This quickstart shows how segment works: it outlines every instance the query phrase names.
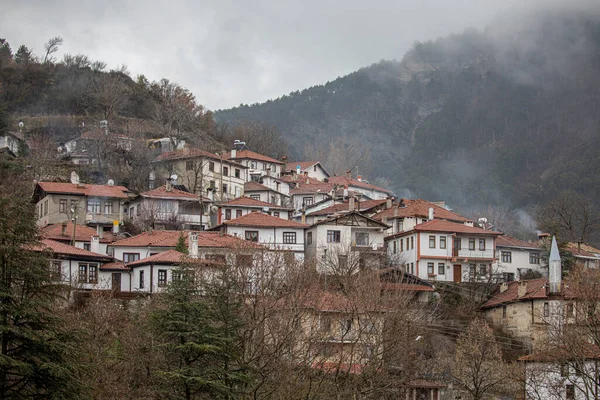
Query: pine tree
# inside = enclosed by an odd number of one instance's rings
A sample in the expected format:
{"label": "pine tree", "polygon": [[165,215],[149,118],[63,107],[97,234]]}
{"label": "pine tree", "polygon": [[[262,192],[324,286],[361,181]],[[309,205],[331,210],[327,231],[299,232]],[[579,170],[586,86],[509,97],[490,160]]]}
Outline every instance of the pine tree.
{"label": "pine tree", "polygon": [[62,288],[52,282],[49,267],[49,260],[39,251],[40,246],[36,239],[37,230],[34,223],[32,206],[15,196],[0,198],[0,399],[25,398],[81,398],[81,389],[77,375],[77,348],[74,334],[68,329],[58,310],[62,297]]}
{"label": "pine tree", "polygon": [[188,254],[188,248],[185,242],[185,238],[186,239],[183,233],[181,233],[176,244],[175,250],[180,252],[184,254]]}

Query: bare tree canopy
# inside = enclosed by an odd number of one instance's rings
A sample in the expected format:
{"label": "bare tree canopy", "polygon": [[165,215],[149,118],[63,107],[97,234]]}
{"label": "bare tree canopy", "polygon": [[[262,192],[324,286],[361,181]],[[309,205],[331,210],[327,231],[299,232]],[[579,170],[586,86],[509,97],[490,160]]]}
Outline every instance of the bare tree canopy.
{"label": "bare tree canopy", "polygon": [[52,56],[52,54],[56,53],[61,45],[63,44],[63,38],[59,36],[55,36],[50,39],[44,46],[46,52],[43,59],[44,64],[48,63],[52,63],[56,61],[55,57]]}

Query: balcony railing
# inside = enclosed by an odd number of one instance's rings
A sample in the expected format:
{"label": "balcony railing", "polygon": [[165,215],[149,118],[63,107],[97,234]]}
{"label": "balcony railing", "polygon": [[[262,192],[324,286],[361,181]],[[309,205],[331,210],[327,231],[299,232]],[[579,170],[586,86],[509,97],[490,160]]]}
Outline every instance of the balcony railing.
{"label": "balcony railing", "polygon": [[494,258],[494,254],[493,250],[475,250],[457,249],[453,249],[453,257],[463,258],[474,259],[480,258],[485,259],[490,259]]}
{"label": "balcony railing", "polygon": [[373,243],[375,244],[371,244],[363,245],[353,244],[351,249],[352,251],[363,252],[381,252],[385,251],[383,243]]}

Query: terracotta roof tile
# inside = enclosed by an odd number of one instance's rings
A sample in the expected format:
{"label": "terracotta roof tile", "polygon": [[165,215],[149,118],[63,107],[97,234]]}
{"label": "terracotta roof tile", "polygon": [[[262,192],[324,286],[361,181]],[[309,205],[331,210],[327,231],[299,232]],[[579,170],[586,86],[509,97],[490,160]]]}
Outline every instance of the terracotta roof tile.
{"label": "terracotta roof tile", "polygon": [[538,243],[534,243],[525,241],[518,239],[506,235],[502,235],[496,238],[496,247],[512,247],[532,249],[541,249],[541,245]]}
{"label": "terracotta roof tile", "polygon": [[275,191],[264,185],[254,181],[251,181],[244,184],[244,192],[253,191],[264,191],[266,190]]}
{"label": "terracotta roof tile", "polygon": [[[66,223],[65,234],[62,234],[63,224],[51,224],[40,229],[40,234],[45,238],[60,241],[71,241],[73,233],[73,223],[70,221]],[[84,225],[77,225],[75,232],[75,240],[81,242],[90,242],[92,236],[96,236],[97,230]],[[103,233],[103,237],[99,239],[101,243],[110,243],[114,241],[114,236],[110,233]]]}
{"label": "terracotta roof tile", "polygon": [[249,197],[240,197],[221,204],[221,206],[240,206],[254,208],[259,208],[268,207],[271,209],[287,210],[287,208],[274,205],[273,204],[253,199]]}
{"label": "terracotta roof tile", "polygon": [[509,282],[507,291],[500,293],[500,288],[493,292],[490,299],[481,308],[489,308],[504,304],[509,303],[534,299],[543,299],[547,298],[546,287],[548,280],[546,277],[532,280],[525,281],[527,286],[526,293],[522,296],[518,298],[518,288],[519,282]]}
{"label": "terracotta roof tile", "polygon": [[320,164],[320,162],[316,161],[300,161],[298,162],[288,162],[285,167],[285,172],[295,171],[297,170],[297,166],[300,166],[302,171],[303,171],[312,167],[316,164]]}
{"label": "terracotta roof tile", "polygon": [[278,164],[284,164],[282,161],[260,154],[250,150],[238,150],[235,157],[231,158],[231,151],[223,155],[223,159],[229,159],[235,160],[246,159],[250,159],[268,162]]}
{"label": "terracotta roof tile", "polygon": [[316,181],[317,182],[312,182],[308,184],[300,182],[294,189],[290,190],[290,195],[309,194],[320,193],[324,193],[328,194],[332,191],[334,187],[334,183],[327,183]]}
{"label": "terracotta roof tile", "polygon": [[[305,184],[307,177],[302,176],[288,175],[284,175],[280,178],[280,180],[293,185],[294,184]],[[310,177],[308,177],[309,184],[322,184],[323,182],[318,180],[318,179]]]}
{"label": "terracotta roof tile", "polygon": [[[140,196],[148,198],[164,199],[185,200],[192,200],[199,201],[201,197],[193,193],[186,192],[175,188],[173,188],[169,191],[166,190],[166,184],[160,187],[146,192],[140,193]],[[205,201],[210,201],[210,199],[204,198]]]}
{"label": "terracotta roof tile", "polygon": [[387,189],[379,187],[375,185],[362,181],[344,176],[335,176],[329,178],[329,182],[340,185],[349,186],[359,187],[360,188],[374,190],[389,194],[393,194],[393,192]]}
{"label": "terracotta roof tile", "polygon": [[[176,247],[179,237],[183,234],[187,246],[188,242],[188,234],[195,231],[182,231],[157,230],[150,232],[145,232],[141,234],[114,242],[111,246],[134,247]],[[248,242],[230,235],[220,233],[211,231],[194,232],[198,234],[198,246],[202,248],[227,248],[246,247]]]}
{"label": "terracotta roof tile", "polygon": [[[310,216],[331,215],[336,213],[349,212],[349,202],[345,200],[345,202],[332,205],[328,207],[321,210],[315,211],[306,215]],[[355,201],[355,210],[361,212],[365,212],[386,204],[386,199],[382,200],[377,200]]]}
{"label": "terracotta roof tile", "polygon": [[589,245],[584,244],[580,244],[576,242],[570,242],[565,245],[565,250],[569,251],[576,257],[584,257],[598,259],[600,258],[600,250],[596,249]]}
{"label": "terracotta roof tile", "polygon": [[126,199],[129,191],[126,187],[122,186],[97,185],[93,184],[78,184],[59,182],[38,182],[37,185],[44,191],[48,193],[52,193],[71,194],[87,196],[121,198]]}
{"label": "terracotta roof tile", "polygon": [[[215,160],[221,160],[221,158],[217,154],[195,148],[186,148],[188,149],[175,150],[167,152],[162,153],[155,158],[154,162],[159,162],[173,160],[195,158],[199,158],[203,157]],[[246,167],[232,160],[228,160],[224,154],[222,159],[227,162],[232,164],[239,168],[246,168]]]}
{"label": "terracotta roof tile", "polygon": [[460,222],[468,221],[468,219],[460,215],[431,202],[420,199],[413,200],[401,199],[405,206],[401,208],[398,204],[389,209],[384,210],[372,217],[375,219],[381,220],[384,216],[389,219],[394,218],[415,217],[415,216],[427,218],[429,214],[429,208],[434,208],[434,218]]}
{"label": "terracotta roof tile", "polygon": [[293,221],[273,216],[260,212],[251,212],[238,218],[226,221],[222,224],[229,226],[241,226],[264,227],[277,227],[300,228],[308,228],[308,225],[303,224]]}
{"label": "terracotta roof tile", "polygon": [[128,271],[131,269],[126,266],[124,262],[116,260],[114,261],[109,263],[103,264],[100,266],[100,270],[104,270],[111,271],[115,270],[122,271]]}
{"label": "terracotta roof tile", "polygon": [[188,256],[176,250],[167,250],[169,251],[162,252],[149,257],[148,257],[128,263],[127,264],[128,267],[132,267],[154,263],[157,264],[178,264],[182,262]]}
{"label": "terracotta roof tile", "polygon": [[40,244],[34,247],[34,250],[41,251],[51,251],[52,253],[69,256],[78,257],[93,258],[102,261],[110,261],[113,259],[106,255],[95,253],[66,244],[56,241],[48,239],[40,239]]}
{"label": "terracotta roof tile", "polygon": [[[471,227],[463,224],[442,220],[435,219],[416,225],[413,230],[415,231],[434,232],[443,232],[464,234],[483,235],[501,235],[501,232],[487,230],[477,227]],[[402,232],[388,237],[390,238],[403,235],[410,231]]]}

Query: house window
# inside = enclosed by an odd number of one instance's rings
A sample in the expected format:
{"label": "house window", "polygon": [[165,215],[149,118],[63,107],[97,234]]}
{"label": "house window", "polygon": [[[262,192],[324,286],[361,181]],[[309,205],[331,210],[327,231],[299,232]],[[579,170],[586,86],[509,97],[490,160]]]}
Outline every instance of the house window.
{"label": "house window", "polygon": [[540,253],[538,252],[533,252],[529,253],[529,260],[530,264],[539,264],[540,262]]}
{"label": "house window", "polygon": [[104,208],[104,213],[105,215],[109,215],[113,213],[113,202],[111,201],[105,201]]}
{"label": "house window", "polygon": [[235,168],[237,169],[234,170],[235,178],[239,178],[238,179],[241,177],[241,173],[240,169]]}
{"label": "house window", "polygon": [[484,238],[480,238],[479,241],[479,250],[481,251],[485,251],[486,249],[486,242]]}
{"label": "house window", "polygon": [[168,270],[160,269],[158,271],[158,283],[157,281],[158,287],[162,287],[166,286],[167,282],[167,271]]}
{"label": "house window", "polygon": [[446,249],[446,236],[441,236],[440,239],[440,249]]}
{"label": "house window", "polygon": [[144,282],[144,272],[142,269],[139,273],[139,288],[142,289],[143,289],[145,285]]}
{"label": "house window", "polygon": [[228,186],[227,184],[223,184],[222,187],[222,193],[227,194],[228,192]]}
{"label": "house window", "polygon": [[543,305],[543,314],[545,318],[549,317],[549,303],[547,302],[546,301]]}
{"label": "house window", "polygon": [[313,205],[313,197],[303,197],[303,206],[308,206]]}
{"label": "house window", "polygon": [[48,201],[47,199],[44,203],[44,215],[47,215],[48,213]]}
{"label": "house window", "polygon": [[502,318],[506,318],[507,312],[507,308],[505,304],[502,309]]}
{"label": "house window", "polygon": [[404,250],[404,239],[401,239],[400,242],[400,252],[403,252]]}
{"label": "house window", "polygon": [[56,261],[56,260],[51,262],[51,268],[50,272],[52,279],[61,280],[62,280],[62,265],[61,261]]}
{"label": "house window", "polygon": [[260,201],[260,195],[254,194],[249,196],[251,197],[249,198]]}
{"label": "house window", "polygon": [[227,167],[223,167],[223,173],[222,175],[227,177],[228,175],[229,177],[229,168]]}
{"label": "house window", "polygon": [[339,230],[328,230],[327,233],[327,243],[339,243],[341,240],[341,234]]}
{"label": "house window", "polygon": [[205,257],[205,259],[210,261],[216,264],[223,265],[225,265],[227,260],[226,257],[226,255],[222,254],[207,254]]}
{"label": "house window", "polygon": [[340,332],[342,337],[344,337],[350,333],[352,328],[352,319],[345,319],[340,321]]}
{"label": "house window", "polygon": [[427,262],[427,267],[428,275],[434,275],[434,264],[433,262],[429,262],[428,264]]}
{"label": "house window", "polygon": [[338,266],[340,270],[346,270],[348,267],[348,259],[347,255],[338,255]]}
{"label": "house window", "polygon": [[475,239],[473,238],[469,238],[469,250],[475,250]]}
{"label": "house window", "polygon": [[307,232],[306,239],[306,243],[307,245],[311,245],[312,243],[312,232]]}
{"label": "house window", "polygon": [[434,235],[430,235],[429,238],[429,248],[435,248],[436,246],[436,237]]}
{"label": "house window", "polygon": [[123,253],[123,261],[126,263],[136,261],[140,259],[140,253]]}
{"label": "house window", "polygon": [[258,242],[259,239],[259,235],[258,231],[245,231],[245,240],[251,241],[254,242]]}
{"label": "house window", "polygon": [[296,244],[296,232],[283,232],[283,243],[286,244]]}
{"label": "house window", "polygon": [[403,230],[403,221],[402,219],[398,221],[398,232],[404,231]]}
{"label": "house window", "polygon": [[98,266],[95,264],[79,263],[79,283],[97,283],[97,270]]}
{"label": "house window", "polygon": [[186,161],[186,171],[190,171],[194,170],[194,162],[192,161]]}
{"label": "house window", "polygon": [[139,216],[141,215],[141,204],[138,204],[136,207],[136,215]]}
{"label": "house window", "polygon": [[64,213],[66,213],[67,205],[67,200],[65,199],[60,199],[59,202],[59,212]]}
{"label": "house window", "polygon": [[83,245],[83,249],[89,251],[91,250],[91,244],[89,243],[84,243]]}
{"label": "house window", "polygon": [[130,207],[129,210],[129,217],[132,218],[133,218],[134,214],[134,207]]}
{"label": "house window", "polygon": [[443,263],[438,263],[438,275],[445,275],[445,264]]}
{"label": "house window", "polygon": [[568,364],[564,363],[563,362],[560,366],[560,373],[561,377],[568,377],[569,375],[569,368]]}
{"label": "house window", "polygon": [[476,269],[476,265],[474,264],[469,264],[469,273],[471,277],[474,277],[475,275]]}
{"label": "house window", "polygon": [[486,276],[487,274],[487,265],[485,264],[480,264],[479,267],[479,274],[482,276]]}
{"label": "house window", "polygon": [[397,241],[395,240],[392,242],[393,246],[393,251],[392,249],[393,254],[396,254],[397,252]]}
{"label": "house window", "polygon": [[214,162],[209,162],[209,171],[214,172],[215,170],[215,166]]}
{"label": "house window", "polygon": [[357,232],[355,236],[357,246],[368,246],[369,244],[369,234],[366,232]]}
{"label": "house window", "polygon": [[236,210],[236,218],[240,218],[242,215],[242,210]]}
{"label": "house window", "polygon": [[87,212],[95,214],[100,214],[101,212],[101,202],[98,200],[88,200],[87,205]]}
{"label": "house window", "polygon": [[280,212],[273,212],[273,216],[276,217],[278,217],[279,219],[280,215]]}
{"label": "house window", "polygon": [[567,303],[566,312],[566,317],[573,317],[575,316],[575,312],[574,305],[573,303]]}
{"label": "house window", "polygon": [[320,315],[319,318],[319,331],[325,333],[326,333],[330,332],[331,328],[331,318],[328,316],[324,315]]}
{"label": "house window", "polygon": [[511,263],[512,261],[512,253],[509,251],[502,251],[501,254],[501,261],[505,263]]}
{"label": "house window", "polygon": [[413,236],[410,238],[411,242],[411,250],[415,249],[414,248],[414,236]]}
{"label": "house window", "polygon": [[94,265],[90,264],[88,270],[89,283],[97,283],[97,265]]}
{"label": "house window", "polygon": [[566,400],[575,400],[575,386],[571,384],[567,384],[566,387]]}
{"label": "house window", "polygon": [[225,220],[230,220],[231,218],[231,209],[225,209]]}

